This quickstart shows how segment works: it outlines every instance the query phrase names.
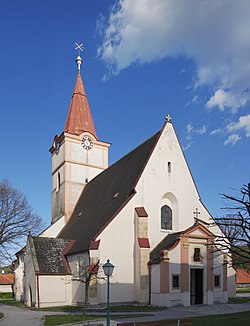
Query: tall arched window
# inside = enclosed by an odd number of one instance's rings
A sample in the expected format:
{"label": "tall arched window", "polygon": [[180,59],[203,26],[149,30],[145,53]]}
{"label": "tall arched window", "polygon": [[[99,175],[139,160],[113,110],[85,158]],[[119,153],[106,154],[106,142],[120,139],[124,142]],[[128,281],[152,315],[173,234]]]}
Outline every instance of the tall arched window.
{"label": "tall arched window", "polygon": [[165,205],[161,207],[161,229],[168,230],[172,230],[172,209],[167,205]]}

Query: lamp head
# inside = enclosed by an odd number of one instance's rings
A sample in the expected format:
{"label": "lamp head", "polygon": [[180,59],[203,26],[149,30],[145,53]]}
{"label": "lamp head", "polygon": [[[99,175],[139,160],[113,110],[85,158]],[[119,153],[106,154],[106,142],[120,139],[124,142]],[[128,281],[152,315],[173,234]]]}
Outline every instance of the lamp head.
{"label": "lamp head", "polygon": [[109,258],[106,263],[102,266],[103,268],[103,269],[105,276],[112,276],[113,272],[115,266],[111,264]]}

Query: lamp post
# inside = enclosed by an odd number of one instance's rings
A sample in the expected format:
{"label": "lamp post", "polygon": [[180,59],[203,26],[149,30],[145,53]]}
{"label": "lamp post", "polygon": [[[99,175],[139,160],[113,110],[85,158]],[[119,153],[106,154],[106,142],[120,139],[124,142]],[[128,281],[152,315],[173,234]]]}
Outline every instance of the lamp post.
{"label": "lamp post", "polygon": [[106,277],[107,275],[107,326],[110,326],[110,312],[109,301],[110,297],[109,292],[109,279],[112,274],[114,269],[114,265],[111,264],[109,258],[106,263],[103,266],[103,270]]}

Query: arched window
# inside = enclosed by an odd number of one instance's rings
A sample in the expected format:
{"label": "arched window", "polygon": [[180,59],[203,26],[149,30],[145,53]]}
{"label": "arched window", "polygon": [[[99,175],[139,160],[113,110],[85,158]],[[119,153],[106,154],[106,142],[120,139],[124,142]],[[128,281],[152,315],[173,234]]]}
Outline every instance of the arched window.
{"label": "arched window", "polygon": [[168,230],[172,230],[172,209],[167,205],[165,205],[161,207],[161,229]]}

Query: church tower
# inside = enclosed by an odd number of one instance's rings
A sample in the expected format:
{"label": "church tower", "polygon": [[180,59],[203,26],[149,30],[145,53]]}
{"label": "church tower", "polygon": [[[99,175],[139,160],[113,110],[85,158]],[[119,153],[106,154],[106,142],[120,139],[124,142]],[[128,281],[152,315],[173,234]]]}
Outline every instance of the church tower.
{"label": "church tower", "polygon": [[82,80],[80,70],[82,60],[79,53],[76,61],[78,69],[77,77],[64,129],[60,136],[55,136],[52,146],[50,149],[52,156],[52,224],[64,217],[66,224],[69,219],[80,195],[85,185],[93,178],[108,167],[108,151],[110,144],[99,140],[97,136],[86,94]]}

